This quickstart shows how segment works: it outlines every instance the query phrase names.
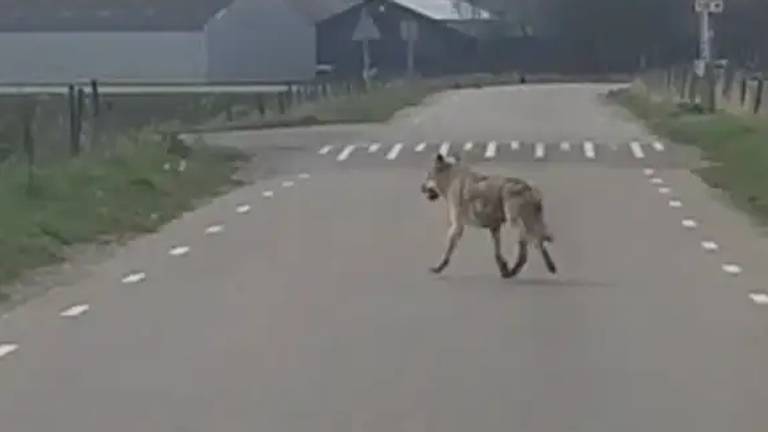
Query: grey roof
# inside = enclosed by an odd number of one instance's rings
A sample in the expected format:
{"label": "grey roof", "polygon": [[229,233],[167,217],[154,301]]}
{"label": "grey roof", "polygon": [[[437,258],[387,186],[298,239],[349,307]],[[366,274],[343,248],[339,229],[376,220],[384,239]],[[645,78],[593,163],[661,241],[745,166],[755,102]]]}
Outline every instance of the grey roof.
{"label": "grey roof", "polygon": [[235,0],[0,0],[0,32],[105,31],[188,31],[200,29],[217,13],[230,5]]}
{"label": "grey roof", "polygon": [[304,14],[308,19],[314,22],[318,22],[358,4],[364,0],[289,0],[297,10]]}
{"label": "grey roof", "polygon": [[392,0],[395,2],[431,18],[438,20],[466,20],[473,19],[488,20],[493,18],[488,11],[461,0]]}

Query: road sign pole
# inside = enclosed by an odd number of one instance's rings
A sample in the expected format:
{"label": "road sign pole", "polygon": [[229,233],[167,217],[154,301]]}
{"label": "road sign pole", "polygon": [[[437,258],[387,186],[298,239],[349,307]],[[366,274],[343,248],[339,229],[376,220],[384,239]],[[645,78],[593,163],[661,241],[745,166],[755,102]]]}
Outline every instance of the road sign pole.
{"label": "road sign pole", "polygon": [[370,86],[370,73],[371,67],[370,44],[370,39],[362,39],[363,66],[362,75],[367,90]]}

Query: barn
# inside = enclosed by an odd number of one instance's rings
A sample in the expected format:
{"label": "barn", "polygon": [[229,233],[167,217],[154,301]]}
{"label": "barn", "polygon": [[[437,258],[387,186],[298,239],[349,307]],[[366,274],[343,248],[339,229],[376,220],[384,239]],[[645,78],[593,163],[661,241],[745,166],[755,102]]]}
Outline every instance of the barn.
{"label": "barn", "polygon": [[407,71],[408,59],[408,42],[404,40],[401,27],[403,22],[416,22],[418,37],[414,45],[415,69],[421,76],[429,76],[473,72],[478,64],[475,60],[479,53],[480,40],[493,36],[493,30],[498,22],[489,12],[459,0],[365,0],[320,21],[317,25],[318,63],[333,68],[336,75],[342,77],[359,76],[363,67],[363,56],[360,42],[352,40],[365,8],[365,14],[371,17],[379,35],[379,39],[370,41],[370,52],[372,64],[381,78],[403,75]]}
{"label": "barn", "polygon": [[225,82],[234,81],[269,82],[305,80],[314,78],[316,44],[314,23],[295,4],[294,0],[0,0],[3,12],[0,17],[0,83],[62,83],[93,78],[113,82]]}

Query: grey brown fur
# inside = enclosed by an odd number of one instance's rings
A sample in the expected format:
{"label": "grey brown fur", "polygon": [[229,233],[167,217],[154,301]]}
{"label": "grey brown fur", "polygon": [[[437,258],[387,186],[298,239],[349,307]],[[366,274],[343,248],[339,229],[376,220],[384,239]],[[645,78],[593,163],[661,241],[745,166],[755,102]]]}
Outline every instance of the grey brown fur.
{"label": "grey brown fur", "polygon": [[[517,275],[527,263],[528,245],[532,242],[540,250],[548,270],[553,274],[557,272],[555,264],[545,245],[554,240],[544,221],[542,199],[540,191],[521,179],[501,176],[490,176],[474,172],[454,158],[438,154],[421,190],[429,200],[434,201],[442,197],[447,202],[449,225],[446,250],[438,265],[430,269],[435,273],[441,273],[448,265],[466,225],[488,229],[491,235],[496,263],[503,278],[511,278]],[[517,260],[511,270],[501,251],[501,229],[508,220],[512,226],[520,228],[519,249]]]}

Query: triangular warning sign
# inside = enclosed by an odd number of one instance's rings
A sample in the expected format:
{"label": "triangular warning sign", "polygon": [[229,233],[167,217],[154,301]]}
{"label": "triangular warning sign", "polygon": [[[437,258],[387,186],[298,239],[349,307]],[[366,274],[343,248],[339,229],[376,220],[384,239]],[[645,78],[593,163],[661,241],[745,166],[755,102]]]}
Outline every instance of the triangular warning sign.
{"label": "triangular warning sign", "polygon": [[372,40],[376,40],[380,39],[381,35],[378,28],[366,8],[362,8],[360,19],[353,33],[352,39],[355,41]]}

